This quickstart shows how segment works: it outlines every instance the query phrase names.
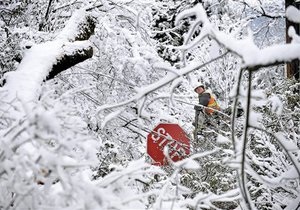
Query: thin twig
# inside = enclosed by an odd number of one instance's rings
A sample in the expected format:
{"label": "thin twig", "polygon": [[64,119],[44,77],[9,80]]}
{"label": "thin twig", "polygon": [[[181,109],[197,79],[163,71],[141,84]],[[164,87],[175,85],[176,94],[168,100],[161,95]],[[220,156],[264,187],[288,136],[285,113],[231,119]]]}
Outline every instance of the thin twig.
{"label": "thin twig", "polygon": [[238,151],[236,149],[235,131],[235,117],[238,104],[240,88],[241,81],[243,73],[243,69],[240,69],[237,82],[237,86],[236,90],[235,97],[233,105],[233,112],[231,118],[231,135],[233,146],[233,148],[235,152],[236,155]]}
{"label": "thin twig", "polygon": [[250,200],[247,188],[247,184],[246,182],[247,180],[245,168],[246,166],[246,152],[248,133],[250,121],[250,112],[251,106],[250,108],[251,96],[252,76],[252,71],[250,70],[248,70],[249,75],[248,88],[247,96],[246,111],[246,115],[244,131],[243,136],[244,137],[242,147],[242,154],[241,167],[240,171],[241,175],[240,179],[241,179],[241,188],[244,199],[247,206],[249,210],[252,210]]}
{"label": "thin twig", "polygon": [[249,126],[249,127],[259,130],[266,133],[271,136],[275,138],[276,139],[278,143],[281,147],[286,153],[288,156],[290,160],[293,164],[294,165],[299,177],[300,177],[300,170],[297,166],[298,163],[294,161],[296,160],[290,155],[290,154],[289,150],[284,146],[280,140],[274,133],[275,132],[268,131],[262,128],[256,127],[258,126],[250,125]]}

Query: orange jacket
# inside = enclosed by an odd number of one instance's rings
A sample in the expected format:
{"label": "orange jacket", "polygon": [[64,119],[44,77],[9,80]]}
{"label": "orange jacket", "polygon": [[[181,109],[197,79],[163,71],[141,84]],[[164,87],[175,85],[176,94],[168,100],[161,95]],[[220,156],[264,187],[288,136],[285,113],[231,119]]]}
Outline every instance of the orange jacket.
{"label": "orange jacket", "polygon": [[212,109],[205,108],[205,110],[206,114],[211,115],[214,113],[214,109],[216,110],[220,110],[220,108],[216,101],[214,97],[210,94],[210,97],[207,107],[212,108]]}

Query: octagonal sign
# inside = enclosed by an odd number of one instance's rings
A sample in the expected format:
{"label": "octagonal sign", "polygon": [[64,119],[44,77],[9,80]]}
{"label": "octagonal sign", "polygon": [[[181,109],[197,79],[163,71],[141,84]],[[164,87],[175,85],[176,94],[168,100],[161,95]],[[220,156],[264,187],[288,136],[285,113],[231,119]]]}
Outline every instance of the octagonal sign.
{"label": "octagonal sign", "polygon": [[169,156],[171,160],[175,162],[183,159],[190,154],[190,141],[183,129],[177,124],[162,123],[156,126],[152,132],[148,134],[147,139],[147,152],[152,159],[154,165],[167,165],[168,163],[167,159],[163,153],[164,147],[168,146]]}

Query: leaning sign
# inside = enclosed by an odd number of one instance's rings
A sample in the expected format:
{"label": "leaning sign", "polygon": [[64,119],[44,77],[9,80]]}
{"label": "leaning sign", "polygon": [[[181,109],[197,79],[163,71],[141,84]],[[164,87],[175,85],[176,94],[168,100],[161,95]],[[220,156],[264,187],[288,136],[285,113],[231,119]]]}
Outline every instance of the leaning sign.
{"label": "leaning sign", "polygon": [[168,158],[164,154],[164,148],[168,145],[168,155],[171,160],[175,162],[183,159],[190,154],[190,141],[183,129],[177,124],[162,123],[156,126],[152,132],[148,134],[147,139],[147,152],[152,159],[154,165],[168,165]]}

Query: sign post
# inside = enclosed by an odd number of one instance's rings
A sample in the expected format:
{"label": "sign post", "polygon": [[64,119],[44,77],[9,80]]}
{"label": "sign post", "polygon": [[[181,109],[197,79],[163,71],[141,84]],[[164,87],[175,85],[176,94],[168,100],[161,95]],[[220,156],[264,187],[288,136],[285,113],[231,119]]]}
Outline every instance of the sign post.
{"label": "sign post", "polygon": [[166,146],[168,146],[168,155],[171,160],[175,162],[183,159],[190,154],[190,141],[183,129],[177,124],[162,123],[156,126],[152,132],[148,134],[147,139],[147,152],[152,159],[154,165],[168,165],[168,160],[165,156],[163,151]]}

